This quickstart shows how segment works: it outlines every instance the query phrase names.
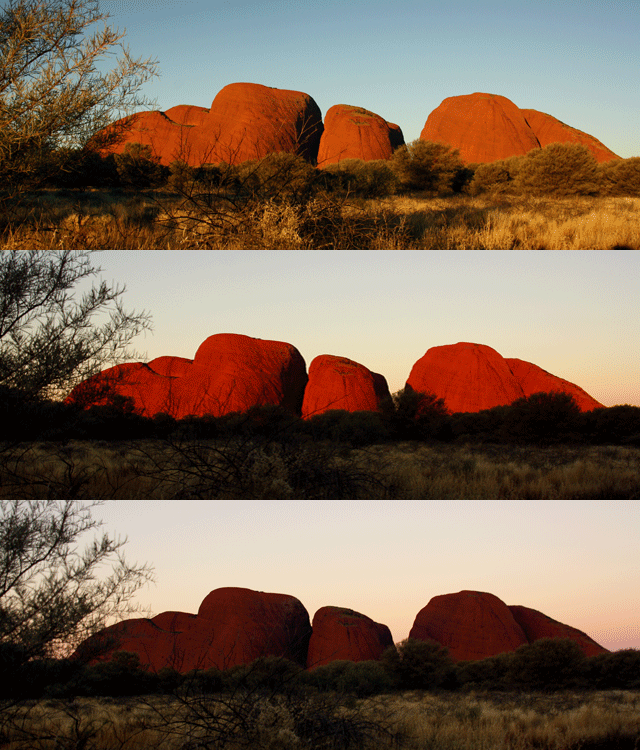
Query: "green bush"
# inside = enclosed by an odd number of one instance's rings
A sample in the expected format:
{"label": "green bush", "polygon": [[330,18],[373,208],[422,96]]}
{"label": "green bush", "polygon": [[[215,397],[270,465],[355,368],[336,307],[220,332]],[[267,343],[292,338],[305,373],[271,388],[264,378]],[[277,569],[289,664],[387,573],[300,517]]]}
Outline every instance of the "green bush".
{"label": "green bush", "polygon": [[615,159],[599,164],[598,168],[601,176],[603,193],[615,196],[627,196],[640,197],[640,157],[633,157],[625,159]]}
{"label": "green bush", "polygon": [[391,169],[397,177],[401,188],[409,190],[420,190],[441,193],[453,192],[455,179],[465,167],[457,149],[453,150],[449,145],[419,139],[397,148],[389,161]]}
{"label": "green bush", "polygon": [[337,163],[329,165],[323,168],[320,180],[327,177],[324,181],[325,187],[336,192],[347,193],[362,197],[383,197],[395,193],[398,185],[397,178],[390,165],[389,160],[376,160],[366,161],[359,159],[345,159]]}
{"label": "green bush", "polygon": [[500,160],[493,162],[479,164],[475,170],[473,177],[469,185],[469,193],[472,195],[478,195],[482,193],[500,194],[513,190],[515,186],[515,180],[517,173],[517,165],[522,161],[515,158]]}
{"label": "green bush", "polygon": [[382,662],[374,660],[355,662],[348,660],[337,660],[324,665],[314,668],[305,675],[305,682],[321,691],[332,691],[354,695],[359,698],[391,691],[396,688],[397,682],[390,670]]}
{"label": "green bush", "polygon": [[296,196],[301,198],[311,193],[316,179],[316,169],[307,162],[302,156],[286,152],[269,154],[259,160],[243,162],[237,166],[237,177],[243,191],[264,199]]}
{"label": "green bush", "polygon": [[531,150],[523,160],[516,179],[517,188],[522,191],[535,195],[571,196],[580,195],[597,195],[601,189],[600,175],[595,157],[587,147],[581,144],[551,143],[544,148]]}
{"label": "green bush", "polygon": [[430,689],[440,687],[453,687],[456,683],[456,668],[447,648],[438,643],[418,640],[409,638],[403,641],[397,647],[390,647],[383,652],[382,660],[393,677],[402,689]]}
{"label": "green bush", "polygon": [[116,167],[121,183],[127,187],[144,188],[156,186],[165,182],[169,173],[168,168],[162,166],[157,158],[153,157],[150,146],[137,143],[127,143],[122,154],[115,155]]}
{"label": "green bush", "polygon": [[515,686],[531,689],[552,690],[581,686],[585,678],[585,656],[579,645],[571,638],[544,638],[521,646],[514,652],[510,667],[510,677]]}
{"label": "green bush", "polygon": [[540,392],[519,399],[512,403],[506,411],[502,429],[504,438],[509,441],[525,443],[550,444],[581,439],[582,415],[579,407],[570,394],[559,392]]}
{"label": "green bush", "polygon": [[477,688],[489,690],[505,690],[511,687],[510,677],[512,670],[513,653],[508,652],[480,660],[457,662],[456,667],[457,679],[460,685],[469,688]]}
{"label": "green bush", "polygon": [[444,440],[452,439],[451,423],[449,413],[443,400],[432,393],[420,393],[413,390],[411,386],[407,386],[395,394],[392,399],[381,403],[381,412],[391,434],[395,439],[404,440],[434,438]]}
{"label": "green bush", "polygon": [[636,690],[640,689],[640,650],[632,649],[627,649],[610,653],[605,653],[590,657],[586,660],[585,671],[589,686],[598,689],[617,689]]}

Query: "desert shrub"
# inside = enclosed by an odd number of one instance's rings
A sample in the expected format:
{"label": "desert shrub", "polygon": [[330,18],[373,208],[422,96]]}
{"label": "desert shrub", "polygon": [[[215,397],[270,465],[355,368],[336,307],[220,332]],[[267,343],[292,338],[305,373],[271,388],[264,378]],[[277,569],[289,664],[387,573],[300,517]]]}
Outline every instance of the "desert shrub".
{"label": "desert shrub", "polygon": [[640,689],[640,650],[634,649],[627,649],[609,653],[602,653],[587,659],[585,665],[585,675],[590,687],[601,689],[617,689],[636,690]]}
{"label": "desert shrub", "polygon": [[319,179],[328,177],[330,179],[324,181],[327,187],[332,190],[370,198],[387,196],[394,193],[397,188],[397,178],[390,165],[389,160],[374,160],[366,161],[359,159],[345,159],[337,163],[329,165],[322,170],[323,174]]}
{"label": "desert shrub", "polygon": [[582,415],[585,434],[589,436],[590,441],[597,444],[630,445],[640,445],[640,407],[628,405],[619,405],[611,407],[595,409]]}
{"label": "desert shrub", "polygon": [[457,175],[464,166],[457,149],[453,149],[448,145],[419,139],[397,148],[389,161],[391,169],[394,173],[403,189],[428,191],[442,193],[451,192]]}
{"label": "desert shrub", "polygon": [[353,412],[337,409],[331,409],[321,414],[310,417],[306,422],[305,430],[316,440],[326,440],[336,443],[344,443],[354,446],[368,445],[386,441],[390,435],[388,428],[381,414],[377,412],[363,411]]}
{"label": "desert shrub", "polygon": [[469,186],[469,194],[476,195],[483,193],[502,193],[513,187],[513,176],[510,172],[505,160],[500,160],[493,162],[480,164],[475,171]]}
{"label": "desert shrub", "polygon": [[439,399],[434,393],[420,393],[413,390],[408,384],[404,389],[394,394],[391,400],[387,400],[381,404],[381,412],[391,434],[396,439],[404,440],[411,439],[428,439],[432,438],[446,440],[453,438],[449,414],[443,399]]}
{"label": "desert shrub", "polygon": [[285,692],[295,688],[303,669],[300,665],[284,657],[270,656],[262,656],[247,665],[239,665],[223,672],[222,677],[225,688],[233,690],[242,689],[253,691],[266,691],[270,693]]}
{"label": "desert shrub", "polygon": [[143,188],[155,186],[166,181],[169,169],[162,166],[157,158],[153,157],[150,146],[137,143],[127,143],[122,154],[115,155],[116,167],[121,183],[128,187]]}
{"label": "desert shrub", "polygon": [[345,660],[335,660],[328,664],[317,667],[313,669],[305,675],[305,682],[322,691],[334,691],[362,697],[388,692],[396,688],[397,682],[390,670],[381,661],[371,660],[356,662]]}
{"label": "desert shrub", "polygon": [[640,157],[632,157],[625,159],[615,159],[599,164],[598,167],[601,177],[602,183],[602,192],[608,195],[621,196],[640,196]]}
{"label": "desert shrub", "polygon": [[582,144],[552,143],[541,149],[534,149],[527,154],[517,175],[516,184],[520,190],[536,195],[570,196],[579,195],[597,195],[600,190],[600,177],[596,160],[590,150]]}
{"label": "desert shrub", "polygon": [[504,438],[511,442],[548,444],[580,439],[582,415],[579,407],[571,395],[560,392],[540,392],[519,399],[512,403],[506,411],[502,428]]}
{"label": "desert shrub", "polygon": [[92,666],[86,666],[69,682],[69,688],[74,695],[101,695],[114,696],[137,695],[158,692],[158,680],[157,675],[141,669],[139,654],[121,651],[114,654],[111,660],[106,662],[101,662]]}
{"label": "desert shrub", "polygon": [[395,647],[390,647],[383,652],[382,660],[391,674],[395,678],[402,689],[430,689],[440,687],[453,687],[456,683],[456,669],[447,649],[438,643],[418,640],[409,638],[403,641]]}
{"label": "desert shrub", "polygon": [[178,159],[172,162],[169,166],[168,186],[180,192],[188,190],[190,185],[192,185],[196,177],[197,172],[196,168],[190,166],[182,160]]}
{"label": "desert shrub", "polygon": [[509,406],[498,406],[475,413],[454,413],[450,418],[451,430],[454,438],[468,437],[486,441],[503,439],[503,425],[510,408]]}
{"label": "desert shrub", "polygon": [[286,152],[269,154],[259,160],[242,162],[237,168],[237,174],[243,190],[264,199],[288,196],[297,196],[301,198],[311,192],[316,178],[316,170],[302,156]]}
{"label": "desert shrub", "polygon": [[218,693],[225,689],[229,683],[229,675],[216,667],[212,667],[204,670],[191,670],[181,675],[179,684],[177,689],[179,694],[184,694],[193,695]]}
{"label": "desert shrub", "polygon": [[458,682],[463,688],[494,690],[503,690],[511,687],[510,675],[512,671],[513,654],[509,652],[479,660],[465,661],[456,663],[456,673]]}
{"label": "desert shrub", "polygon": [[585,656],[579,645],[573,639],[565,638],[544,638],[521,646],[513,654],[513,658],[510,664],[510,678],[516,686],[532,689],[551,690],[574,687],[583,683],[584,677]]}

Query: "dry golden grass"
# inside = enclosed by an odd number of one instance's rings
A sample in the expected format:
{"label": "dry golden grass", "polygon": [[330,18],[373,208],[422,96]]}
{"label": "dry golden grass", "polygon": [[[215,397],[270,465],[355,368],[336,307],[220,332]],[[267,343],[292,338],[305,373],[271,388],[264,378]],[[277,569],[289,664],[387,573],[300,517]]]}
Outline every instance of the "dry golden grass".
{"label": "dry golden grass", "polygon": [[322,195],[303,206],[269,200],[254,203],[237,212],[225,212],[223,221],[215,212],[207,215],[181,204],[177,195],[165,190],[133,192],[117,191],[49,191],[27,196],[11,218],[6,218],[0,244],[5,249],[190,249],[310,249],[314,248],[429,249],[640,249],[640,198],[618,197],[535,198],[501,195],[434,197],[392,197],[381,199],[349,199],[345,203]]}
{"label": "dry golden grass", "polygon": [[[53,443],[37,443],[19,448],[19,463],[5,459],[0,471],[0,497],[22,496],[32,498],[170,499],[180,497],[268,499],[303,499],[316,496],[312,478],[302,489],[292,480],[296,460],[308,461],[296,447],[284,451],[273,445],[268,450],[258,447],[236,448],[230,443],[203,442],[194,454],[192,444],[183,444],[177,451],[158,441],[145,440],[132,443],[73,441],[63,447]],[[338,451],[327,460],[337,468],[345,470],[345,476],[357,476],[346,491],[361,499],[636,499],[640,498],[640,449],[635,447],[550,447],[546,448],[479,445],[445,445],[409,442]],[[17,468],[18,480],[10,473]]]}
{"label": "dry golden grass", "polygon": [[[572,750],[583,747],[601,750],[635,750],[640,742],[640,693],[631,691],[616,691],[587,694],[460,694],[440,695],[414,691],[354,701],[351,708],[341,709],[346,716],[355,712],[391,729],[393,737],[364,740],[349,746],[355,750],[380,750],[385,747],[410,750]],[[206,730],[180,725],[180,706],[171,706],[172,698],[152,696],[127,699],[79,698],[73,701],[35,701],[16,710],[16,719],[6,729],[4,747],[10,750],[48,750],[88,748],[95,750],[141,750],[152,747],[161,750],[217,746]],[[252,750],[302,750],[309,746],[296,733],[292,715],[278,699],[269,704],[258,699],[259,707],[255,721],[260,725],[253,730]],[[231,749],[247,746],[227,740],[222,747]],[[176,719],[172,724],[162,720],[161,714]],[[321,746],[329,750],[333,745],[326,742]]]}

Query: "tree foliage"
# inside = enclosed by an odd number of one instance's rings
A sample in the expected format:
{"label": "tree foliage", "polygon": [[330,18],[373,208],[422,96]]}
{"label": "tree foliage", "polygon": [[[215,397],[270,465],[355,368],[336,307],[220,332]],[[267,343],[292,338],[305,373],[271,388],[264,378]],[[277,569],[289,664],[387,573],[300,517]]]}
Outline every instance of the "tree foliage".
{"label": "tree foliage", "polygon": [[[63,147],[85,147],[110,123],[150,103],[138,94],[143,84],[156,74],[156,60],[133,58],[123,42],[124,33],[107,25],[109,14],[100,11],[98,0],[9,0],[0,12],[0,173],[5,185],[42,179],[42,157],[50,151]],[[114,67],[105,72],[105,63],[115,56]],[[118,131],[112,131],[108,137],[118,138]]]}
{"label": "tree foliage", "polygon": [[[105,367],[137,356],[129,348],[131,340],[141,332],[151,328],[149,314],[125,311],[121,299],[126,287],[112,286],[103,281],[87,290],[78,301],[75,297],[75,288],[97,274],[102,269],[93,265],[89,252],[62,251],[56,252],[35,251],[31,252],[7,251],[0,256],[0,385],[16,388],[32,396],[44,396],[67,391],[76,383]],[[108,315],[107,320],[101,324],[94,323],[96,316]]]}
{"label": "tree foliage", "polygon": [[464,166],[457,149],[453,149],[448,145],[419,139],[396,149],[390,160],[390,166],[397,176],[403,188],[440,192],[447,192],[452,190],[457,175]]}
{"label": "tree foliage", "polygon": [[560,196],[589,195],[597,195],[600,189],[600,179],[596,159],[588,148],[582,144],[552,143],[541,149],[535,149],[529,152],[521,163],[517,176],[518,187],[526,193]]}
{"label": "tree foliage", "polygon": [[[121,551],[127,539],[115,539],[106,534],[93,540],[81,553],[77,547],[82,535],[102,525],[90,516],[95,504],[61,501],[0,501],[0,650],[4,655],[11,654],[11,668],[35,658],[66,656],[79,642],[106,625],[108,618],[122,619],[135,610],[130,604],[131,597],[145,583],[153,579],[149,566],[133,566],[126,562]],[[100,581],[99,572],[103,565],[111,565],[111,574]]]}

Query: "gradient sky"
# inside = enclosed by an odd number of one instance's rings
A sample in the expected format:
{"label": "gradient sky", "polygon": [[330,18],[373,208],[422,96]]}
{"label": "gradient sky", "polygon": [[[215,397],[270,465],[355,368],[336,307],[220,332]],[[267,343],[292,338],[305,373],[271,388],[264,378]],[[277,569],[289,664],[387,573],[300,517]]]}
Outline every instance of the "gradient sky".
{"label": "gradient sky", "polygon": [[196,613],[203,598],[214,589],[231,586],[292,595],[303,603],[311,618],[321,606],[341,606],[353,609],[389,626],[395,643],[407,637],[418,611],[434,596],[468,589],[492,593],[509,605],[525,605],[583,631],[609,650],[640,647],[640,582],[638,564],[640,557],[640,504],[636,501],[110,501],[93,510],[93,517],[104,521],[103,530],[114,536],[128,536],[124,557],[131,563],[149,563],[155,567],[156,584],[142,588],[134,600],[154,614],[169,610]]}
{"label": "gradient sky", "polygon": [[104,269],[98,278],[128,287],[123,299],[126,308],[151,312],[155,330],[133,341],[144,362],[165,354],[192,359],[198,347],[210,334],[233,333],[290,343],[299,350],[308,366],[317,355],[329,354],[347,357],[385,376],[392,393],[403,388],[414,363],[431,347],[467,341],[491,346],[503,356],[526,360],[583,388],[605,406],[628,403],[640,407],[640,253],[633,251],[510,252],[496,251],[98,251],[92,260]]}
{"label": "gradient sky", "polygon": [[418,0],[180,0],[101,0],[101,8],[112,15],[111,25],[127,30],[127,41],[134,57],[157,57],[161,78],[145,86],[144,93],[155,100],[160,111],[182,103],[208,107],[220,89],[233,82],[249,82],[311,94],[324,115],[331,105],[342,103],[364,107],[401,126],[407,143],[418,138],[429,113],[447,97],[482,92],[504,95],[521,108],[535,108],[596,137],[621,157],[640,156],[640,90],[637,73],[640,68],[640,16],[637,0],[469,0],[450,0],[446,3]]}

